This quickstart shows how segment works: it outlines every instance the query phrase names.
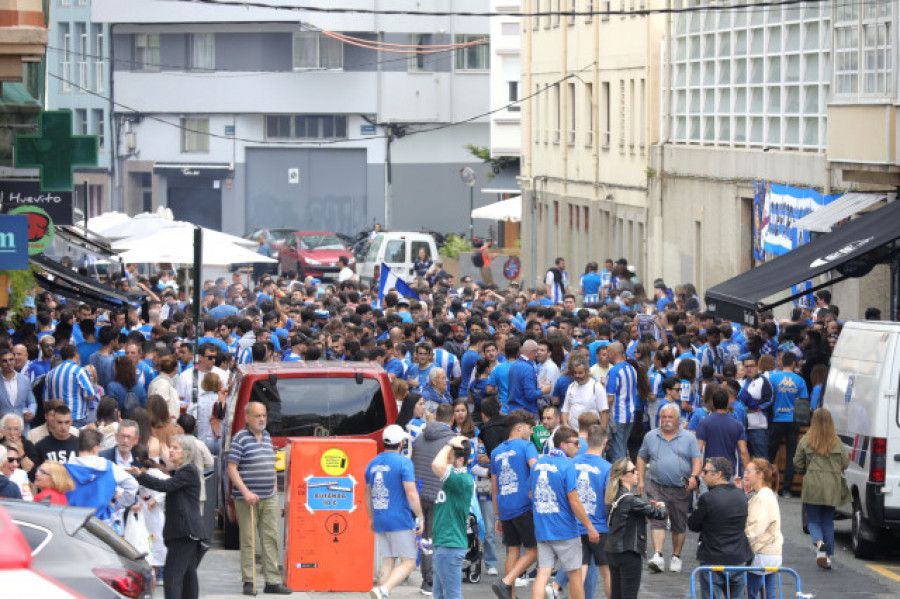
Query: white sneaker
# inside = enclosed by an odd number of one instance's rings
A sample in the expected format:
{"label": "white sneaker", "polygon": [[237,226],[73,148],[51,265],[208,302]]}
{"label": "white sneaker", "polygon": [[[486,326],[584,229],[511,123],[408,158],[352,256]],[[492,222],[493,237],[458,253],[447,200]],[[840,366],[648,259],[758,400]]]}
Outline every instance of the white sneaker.
{"label": "white sneaker", "polygon": [[522,576],[521,576],[516,579],[514,585],[516,587],[525,587],[529,584],[530,580],[530,579],[527,578],[527,574]]}
{"label": "white sneaker", "polygon": [[498,571],[496,567],[490,567],[486,569],[486,574],[492,576],[496,576],[498,575]]}
{"label": "white sneaker", "polygon": [[664,559],[661,553],[657,552],[648,560],[648,566],[651,571],[656,572],[663,572],[665,567]]}
{"label": "white sneaker", "polygon": [[371,599],[388,599],[389,594],[383,590],[380,586],[376,586],[370,590],[369,594]]}
{"label": "white sneaker", "polygon": [[546,584],[545,591],[545,599],[558,599],[559,596],[555,588],[553,582]]}
{"label": "white sneaker", "polygon": [[673,555],[670,560],[669,565],[669,571],[671,572],[678,573],[682,572],[682,561],[680,557]]}

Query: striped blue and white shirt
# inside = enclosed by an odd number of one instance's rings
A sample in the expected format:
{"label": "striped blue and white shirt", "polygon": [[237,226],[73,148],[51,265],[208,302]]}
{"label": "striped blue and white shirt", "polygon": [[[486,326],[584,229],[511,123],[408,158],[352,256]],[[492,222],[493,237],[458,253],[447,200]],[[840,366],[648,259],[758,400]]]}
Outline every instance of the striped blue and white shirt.
{"label": "striped blue and white shirt", "polygon": [[240,351],[238,358],[238,364],[248,364],[252,363],[252,346],[244,349]]}
{"label": "striped blue and white shirt", "polygon": [[452,353],[442,348],[438,348],[434,350],[434,359],[436,364],[443,369],[448,376],[449,379],[459,378],[461,375],[460,362]]}
{"label": "striped blue and white shirt", "polygon": [[612,367],[608,373],[607,388],[607,393],[610,397],[609,402],[613,420],[618,423],[628,423],[633,422],[638,399],[637,394],[637,374],[634,368],[626,362],[620,362]]}
{"label": "striped blue and white shirt", "polygon": [[73,361],[66,360],[51,370],[46,377],[43,397],[44,401],[51,399],[61,399],[71,409],[73,421],[83,420],[87,416],[88,400],[97,395],[89,376],[86,371]]}
{"label": "striped blue and white shirt", "polygon": [[[275,451],[268,431],[263,431],[259,442],[249,428],[245,427],[234,436],[227,459],[228,463],[236,463],[241,479],[249,491],[256,494],[262,499],[273,497],[276,492],[276,486]],[[240,492],[236,487],[232,487],[232,494],[235,499],[243,499]]]}

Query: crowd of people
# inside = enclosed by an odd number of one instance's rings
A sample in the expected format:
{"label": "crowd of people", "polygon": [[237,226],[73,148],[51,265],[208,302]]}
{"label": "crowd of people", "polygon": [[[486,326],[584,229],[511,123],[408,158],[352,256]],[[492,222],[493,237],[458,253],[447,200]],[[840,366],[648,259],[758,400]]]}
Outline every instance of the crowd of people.
{"label": "crowd of people", "polygon": [[[780,563],[781,537],[776,493],[791,495],[795,470],[809,472],[803,492],[819,566],[830,567],[833,551],[832,509],[843,500],[839,480],[847,458],[820,403],[830,354],[842,326],[827,289],[803,299],[783,321],[763,312],[758,328],[742,327],[703,311],[694,287],[655,281],[650,296],[625,260],[588,264],[576,287],[559,257],[539,288],[523,289],[514,281],[505,289],[433,267],[416,279],[407,298],[393,290],[382,296],[353,277],[336,284],[261,273],[255,285],[245,284],[241,274],[204,283],[198,322],[168,270],[147,278],[130,265],[113,285],[145,291],[142,303],[111,311],[70,302],[38,288],[0,334],[0,422],[6,459],[0,460],[0,495],[82,504],[96,503],[97,514],[118,527],[128,510],[145,510],[154,537],[162,539],[169,553],[150,556],[173,596],[197,596],[196,569],[206,540],[195,527],[204,500],[201,476],[217,451],[231,371],[239,364],[270,361],[365,360],[379,363],[390,376],[399,408],[398,421],[384,431],[384,451],[367,471],[367,501],[382,560],[372,597],[387,597],[420,561],[423,594],[457,598],[471,534],[470,513],[481,521],[484,568],[499,599],[511,599],[524,578],[533,577],[533,597],[554,596],[567,586],[572,597],[592,596],[601,576],[607,597],[636,597],[645,558],[645,522],[650,520],[652,552],[645,562],[651,572],[665,571],[664,543],[672,536],[668,570],[679,573],[687,529],[700,530],[702,564],[773,565]],[[245,594],[255,594],[251,536],[259,531],[267,593],[289,593],[278,573],[274,457],[263,405],[250,404],[247,429],[238,434],[227,457],[242,538],[242,576]],[[782,444],[787,449],[783,477],[772,466]],[[813,431],[798,444],[804,414],[811,414]],[[720,503],[735,512],[727,518],[707,517]],[[98,479],[109,498],[85,490]],[[752,589],[772,587],[750,577]]]}

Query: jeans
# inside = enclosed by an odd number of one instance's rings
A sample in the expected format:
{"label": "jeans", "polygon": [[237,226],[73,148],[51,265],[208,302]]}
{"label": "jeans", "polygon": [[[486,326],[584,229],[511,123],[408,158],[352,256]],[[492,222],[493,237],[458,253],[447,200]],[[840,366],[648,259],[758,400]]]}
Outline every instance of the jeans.
{"label": "jeans", "polygon": [[[710,583],[710,576],[712,579],[712,587],[714,599],[743,599],[745,587],[745,576],[744,572],[706,572],[700,576],[699,582],[703,599],[709,599]],[[701,565],[711,565],[705,564],[701,563]]]}
{"label": "jeans", "polygon": [[831,506],[812,504],[804,504],[806,511],[808,527],[810,535],[814,543],[820,540],[824,542],[823,550],[829,555],[834,555],[834,516],[835,508]]}
{"label": "jeans", "polygon": [[[256,506],[251,506],[244,501],[239,499],[234,500],[235,509],[239,526],[240,546],[241,578],[243,582],[253,582],[254,557],[252,553],[254,536],[259,533],[259,543],[257,548],[261,550],[261,558],[264,579],[267,584],[282,584],[282,578],[279,570],[278,527],[279,504],[277,495],[270,498],[260,499]],[[255,530],[251,525],[251,510],[255,510],[254,515]]]}
{"label": "jeans", "polygon": [[643,561],[642,556],[635,552],[628,551],[620,553],[608,553],[611,582],[612,599],[637,599],[639,593]]}
{"label": "jeans", "polygon": [[610,423],[611,432],[609,438],[608,449],[608,453],[610,457],[609,462],[613,463],[627,455],[627,445],[634,422],[627,423]]}
{"label": "jeans", "polygon": [[769,430],[769,461],[773,464],[780,444],[784,440],[786,447],[784,473],[782,488],[783,491],[790,491],[793,484],[794,472],[793,462],[798,440],[799,428],[792,422],[771,422]]}
{"label": "jeans", "polygon": [[461,599],[462,577],[462,561],[467,548],[435,547],[433,555],[433,599]]}
{"label": "jeans", "polygon": [[[775,599],[777,594],[781,597],[780,588],[779,574],[768,574],[764,575],[749,573],[747,577],[748,599]],[[758,567],[780,567],[782,563],[782,556],[771,554],[757,554],[751,564],[751,566]]]}
{"label": "jeans", "polygon": [[[583,581],[584,587],[584,595],[586,599],[592,599],[594,595],[597,582],[599,578],[599,567],[593,561],[593,556],[587,571],[585,580]],[[568,574],[563,568],[559,568],[554,581],[563,589],[567,587],[569,580]]]}
{"label": "jeans", "polygon": [[479,504],[482,514],[485,531],[485,537],[483,543],[483,549],[484,563],[486,568],[496,568],[498,563],[495,541],[496,541],[495,522],[496,518],[491,498],[479,498]]}
{"label": "jeans", "polygon": [[[424,518],[424,526],[422,538],[431,540],[433,537],[434,501],[420,500]],[[434,555],[422,552],[420,554],[420,568],[422,579],[422,587],[433,586],[433,561]]]}
{"label": "jeans", "polygon": [[747,429],[747,438],[748,452],[751,457],[757,457],[768,458],[768,429]]}

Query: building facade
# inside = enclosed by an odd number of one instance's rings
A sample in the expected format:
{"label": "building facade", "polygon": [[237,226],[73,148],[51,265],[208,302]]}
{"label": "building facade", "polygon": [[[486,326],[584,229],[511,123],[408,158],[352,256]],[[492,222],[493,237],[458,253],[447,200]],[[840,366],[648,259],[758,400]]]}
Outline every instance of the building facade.
{"label": "building facade", "polygon": [[95,135],[98,139],[98,163],[96,167],[76,169],[74,181],[74,205],[89,217],[96,216],[111,209],[110,197],[112,147],[110,143],[110,101],[108,28],[105,24],[91,22],[91,0],[50,0],[50,32],[47,56],[48,71],[46,97],[46,105],[49,110],[68,110],[72,111],[73,133],[79,135]]}
{"label": "building facade", "polygon": [[[380,222],[394,229],[464,231],[468,224],[469,190],[459,178],[460,168],[471,165],[481,177],[488,168],[463,147],[489,144],[488,85],[490,56],[487,18],[389,16],[258,9],[178,2],[94,0],[93,19],[109,24],[113,67],[112,76],[117,171],[116,192],[122,207],[130,213],[168,205],[176,217],[239,235],[255,227],[291,226],[300,229],[354,233]],[[443,8],[454,11],[479,10],[475,0],[448,0]],[[369,0],[355,3],[366,9],[380,6]]]}
{"label": "building facade", "polygon": [[557,256],[565,257],[570,274],[582,272],[587,262],[626,258],[641,278],[645,278],[648,261],[648,176],[651,146],[658,141],[660,70],[659,50],[665,22],[663,17],[632,14],[559,15],[559,11],[605,12],[663,6],[663,2],[598,3],[591,0],[529,0],[527,12],[548,14],[522,20],[522,94],[530,99],[522,105],[523,249],[523,271],[528,285],[539,283]]}

